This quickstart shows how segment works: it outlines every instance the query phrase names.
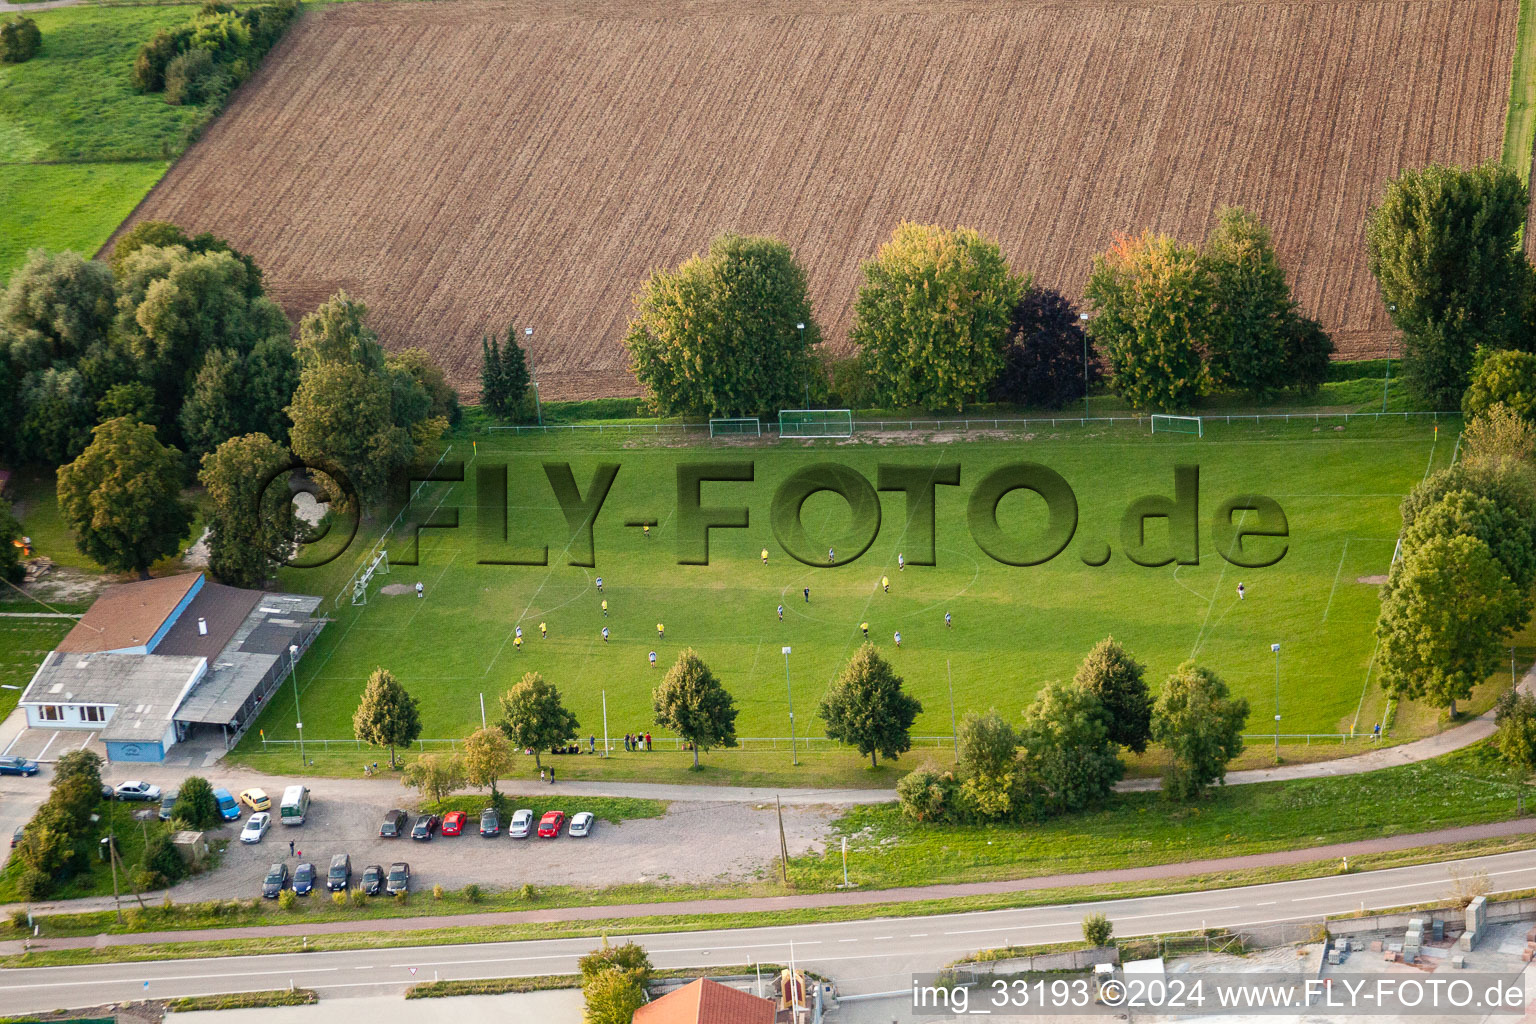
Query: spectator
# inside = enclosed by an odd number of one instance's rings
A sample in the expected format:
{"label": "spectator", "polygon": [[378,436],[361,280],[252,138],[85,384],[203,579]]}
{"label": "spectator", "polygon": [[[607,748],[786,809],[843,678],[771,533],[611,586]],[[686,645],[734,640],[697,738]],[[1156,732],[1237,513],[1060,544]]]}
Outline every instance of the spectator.
{"label": "spectator", "polygon": [[651,734],[647,731],[645,734],[645,749],[649,752],[652,748],[652,739]]}

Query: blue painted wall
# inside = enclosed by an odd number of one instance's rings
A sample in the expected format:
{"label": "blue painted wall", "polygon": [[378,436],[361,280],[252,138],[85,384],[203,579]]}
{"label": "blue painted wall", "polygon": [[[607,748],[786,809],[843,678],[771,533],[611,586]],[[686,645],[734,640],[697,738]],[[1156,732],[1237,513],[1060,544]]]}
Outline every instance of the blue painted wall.
{"label": "blue painted wall", "polygon": [[160,742],[140,742],[106,741],[108,760],[112,762],[161,762],[164,758],[164,750]]}

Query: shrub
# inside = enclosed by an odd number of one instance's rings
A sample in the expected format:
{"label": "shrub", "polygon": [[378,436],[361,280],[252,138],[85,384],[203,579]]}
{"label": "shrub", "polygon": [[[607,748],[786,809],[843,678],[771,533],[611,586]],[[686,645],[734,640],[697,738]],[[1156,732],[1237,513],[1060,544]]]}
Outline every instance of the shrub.
{"label": "shrub", "polygon": [[185,779],[178,791],[173,813],[176,818],[184,820],[194,829],[206,829],[221,824],[221,818],[211,784],[204,777],[192,776]]}
{"label": "shrub", "polygon": [[432,897],[435,901],[439,901],[443,899],[444,893],[443,887],[439,884],[434,884],[432,891]]}
{"label": "shrub", "polygon": [[525,883],[520,887],[518,895],[521,900],[531,902],[537,898],[537,893],[535,889],[531,884]]}
{"label": "shrub", "polygon": [[403,906],[408,904],[409,894],[407,890],[401,890],[394,893],[394,900],[397,905]]}
{"label": "shrub", "polygon": [[1084,939],[1092,946],[1099,947],[1107,945],[1112,938],[1113,930],[1112,925],[1108,918],[1102,913],[1093,913],[1086,916],[1083,920],[1082,927]]}
{"label": "shrub", "polygon": [[952,771],[928,763],[909,773],[898,782],[897,791],[903,814],[917,821],[940,822],[956,820],[960,810],[959,792],[960,784]]}
{"label": "shrub", "polygon": [[205,49],[192,49],[177,56],[167,65],[164,76],[164,90],[166,102],[174,106],[202,104],[222,90],[225,77],[217,67],[213,55]]}
{"label": "shrub", "polygon": [[185,49],[187,36],[191,33],[187,27],[173,31],[162,28],[149,40],[142,45],[135,59],[132,74],[133,85],[140,92],[158,92],[165,88],[165,69],[175,57]]}
{"label": "shrub", "polygon": [[278,899],[280,908],[285,911],[294,911],[297,906],[297,895],[290,889],[285,889],[280,892]]}
{"label": "shrub", "polygon": [[29,911],[24,907],[17,907],[10,912],[10,920],[13,928],[20,929],[25,929],[29,927]]}
{"label": "shrub", "polygon": [[163,878],[166,883],[173,883],[186,876],[186,865],[176,850],[169,834],[161,832],[151,837],[145,849],[142,868]]}
{"label": "shrub", "polygon": [[644,981],[650,978],[653,967],[643,946],[635,942],[629,942],[618,945],[610,945],[605,936],[602,946],[579,959],[578,966],[584,981],[588,982],[601,974],[611,970],[633,971]]}
{"label": "shrub", "polygon": [[24,900],[37,900],[45,898],[52,892],[53,880],[51,875],[39,869],[28,867],[23,870],[16,883],[17,894]]}
{"label": "shrub", "polygon": [[472,904],[480,902],[483,896],[482,890],[477,884],[471,883],[463,891],[466,901]]}
{"label": "shrub", "polygon": [[22,63],[32,58],[40,50],[42,35],[34,21],[22,15],[0,23],[0,63]]}
{"label": "shrub", "polygon": [[331,898],[333,905],[339,909],[345,909],[348,904],[348,894],[343,891],[337,891],[332,894]]}
{"label": "shrub", "polygon": [[351,890],[350,895],[350,900],[353,906],[360,909],[366,908],[368,904],[369,898],[365,891],[360,887]]}

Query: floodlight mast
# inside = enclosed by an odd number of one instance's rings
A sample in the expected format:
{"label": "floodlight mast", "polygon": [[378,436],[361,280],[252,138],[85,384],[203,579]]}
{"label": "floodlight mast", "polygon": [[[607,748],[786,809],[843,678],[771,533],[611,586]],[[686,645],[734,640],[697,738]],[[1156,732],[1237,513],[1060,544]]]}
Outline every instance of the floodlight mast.
{"label": "floodlight mast", "polygon": [[798,766],[794,727],[794,715],[792,703],[792,689],[790,681],[789,656],[792,652],[792,648],[786,645],[781,648],[785,661],[787,698],[789,713],[789,726],[792,751],[792,765]]}
{"label": "floodlight mast", "polygon": [[1281,720],[1279,699],[1280,665],[1280,643],[1271,643],[1271,649],[1275,656],[1275,695],[1274,736],[1274,756],[1277,764],[1279,760],[1278,737],[1279,724]]}

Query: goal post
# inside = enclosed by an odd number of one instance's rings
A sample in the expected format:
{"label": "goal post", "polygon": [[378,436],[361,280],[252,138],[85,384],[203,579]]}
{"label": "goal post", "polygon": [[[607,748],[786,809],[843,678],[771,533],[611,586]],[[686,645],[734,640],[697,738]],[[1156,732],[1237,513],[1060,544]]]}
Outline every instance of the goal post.
{"label": "goal post", "polygon": [[755,417],[728,417],[709,419],[710,434],[711,438],[723,436],[761,436],[761,421]]}
{"label": "goal post", "polygon": [[796,410],[780,410],[779,415],[779,432],[781,437],[804,438],[847,438],[853,435],[853,419],[851,409],[800,409]]}
{"label": "goal post", "polygon": [[1199,438],[1203,437],[1203,418],[1199,416],[1176,415],[1166,414],[1152,414],[1151,419],[1151,428],[1153,434],[1160,432],[1193,434]]}

